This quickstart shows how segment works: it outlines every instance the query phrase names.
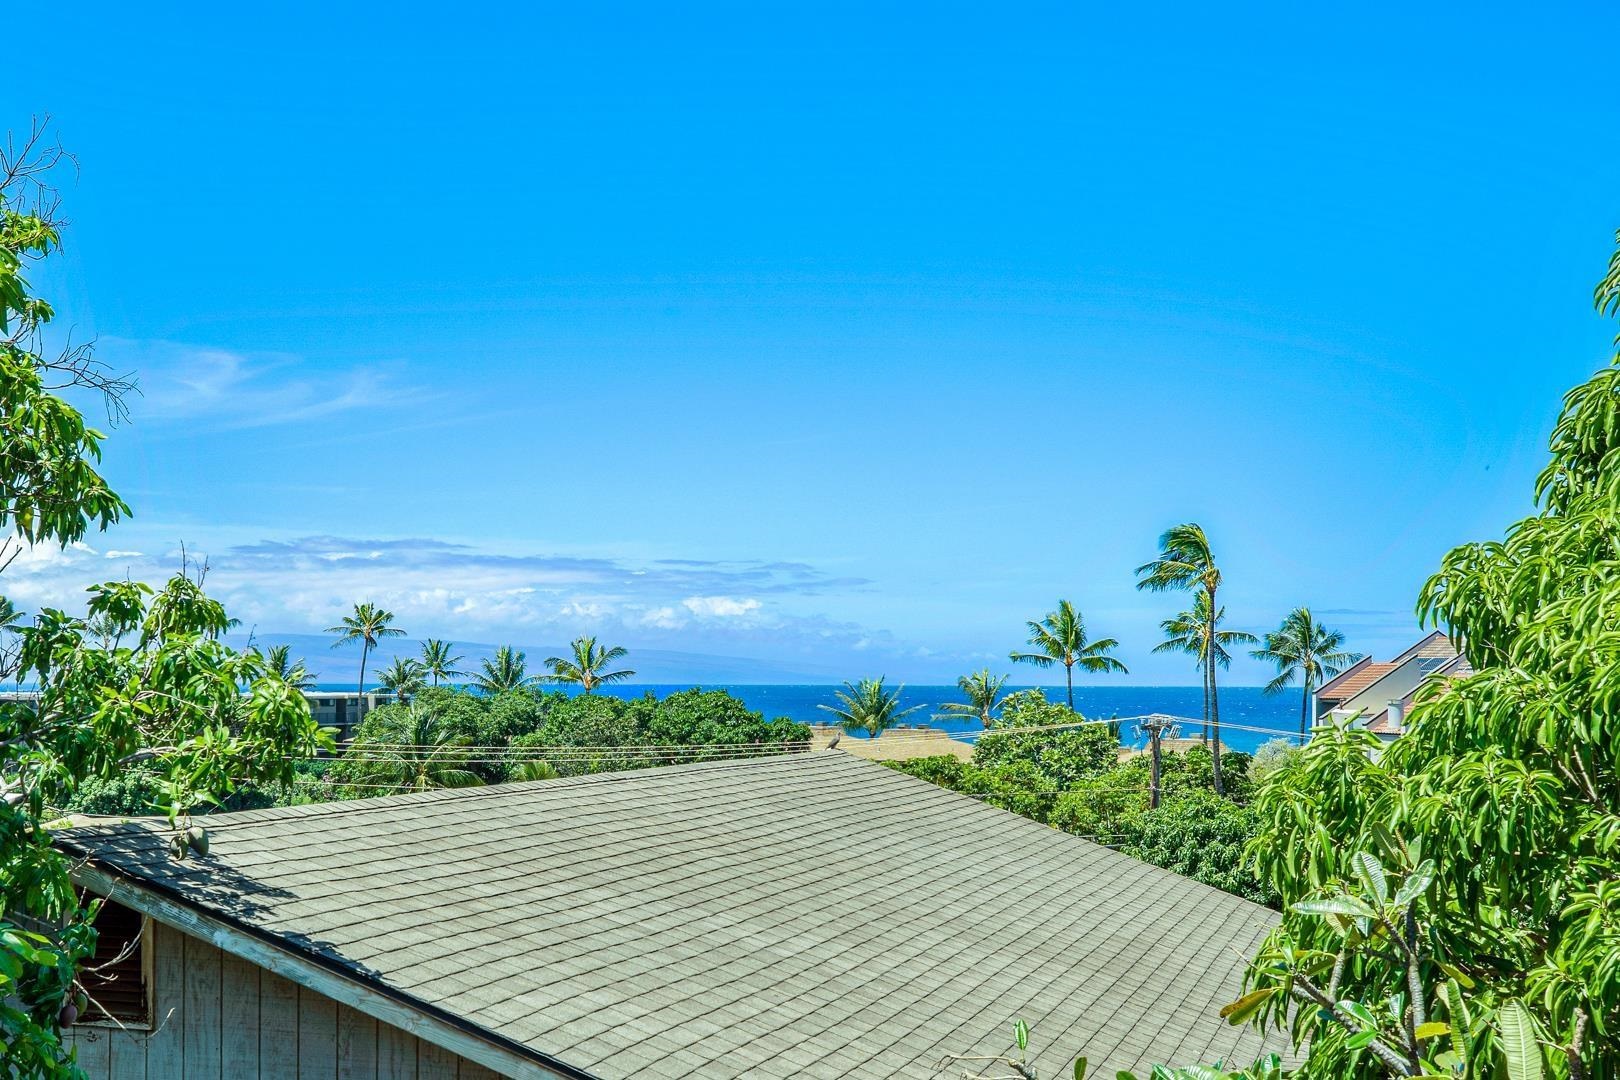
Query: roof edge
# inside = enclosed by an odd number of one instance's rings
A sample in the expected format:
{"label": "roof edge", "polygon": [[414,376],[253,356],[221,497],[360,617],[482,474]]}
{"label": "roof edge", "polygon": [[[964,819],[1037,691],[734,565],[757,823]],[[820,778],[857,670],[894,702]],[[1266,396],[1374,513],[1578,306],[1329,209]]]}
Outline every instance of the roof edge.
{"label": "roof edge", "polygon": [[1320,698],[1335,692],[1336,685],[1373,662],[1370,655],[1366,655],[1317,689],[1316,695]]}
{"label": "roof edge", "polygon": [[598,1080],[593,1074],[496,1035],[477,1025],[316,956],[294,948],[267,933],[223,915],[205,911],[152,882],[136,882],[117,871],[91,861],[73,872],[75,883],[247,961],[505,1076],[536,1080]]}

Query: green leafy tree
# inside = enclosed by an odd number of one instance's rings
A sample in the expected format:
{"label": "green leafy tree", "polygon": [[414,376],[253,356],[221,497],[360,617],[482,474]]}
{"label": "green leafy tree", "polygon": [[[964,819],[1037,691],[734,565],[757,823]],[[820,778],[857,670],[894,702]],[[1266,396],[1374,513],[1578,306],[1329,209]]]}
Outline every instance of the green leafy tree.
{"label": "green leafy tree", "polygon": [[1031,621],[1026,624],[1030,634],[1028,643],[1035,649],[1031,652],[1011,652],[1010,659],[1015,662],[1028,663],[1044,669],[1061,662],[1065,670],[1068,708],[1074,708],[1073,671],[1076,666],[1090,673],[1128,672],[1125,665],[1111,654],[1119,645],[1112,637],[1089,642],[1083,617],[1068,600],[1060,600],[1056,611],[1049,613],[1039,622]]}
{"label": "green leafy tree", "polygon": [[1344,635],[1317,622],[1308,608],[1300,607],[1289,613],[1277,630],[1266,634],[1261,648],[1252,651],[1253,657],[1275,664],[1279,674],[1264,687],[1267,694],[1279,694],[1299,678],[1302,689],[1300,733],[1302,739],[1308,735],[1310,724],[1310,703],[1315,690],[1326,680],[1361,659],[1361,654],[1344,650]]}
{"label": "green leafy tree", "polygon": [[438,687],[442,679],[446,681],[464,677],[466,673],[456,667],[465,657],[453,653],[454,644],[440,639],[427,639],[421,642],[422,651],[420,661],[426,675],[430,677],[432,686]]}
{"label": "green leafy tree", "polygon": [[1204,698],[1205,739],[1212,747],[1217,793],[1223,786],[1218,711],[1216,707],[1215,670],[1229,668],[1232,647],[1256,642],[1254,636],[1245,632],[1220,629],[1225,616],[1224,608],[1212,609],[1206,593],[1195,593],[1192,608],[1162,622],[1160,627],[1166,639],[1154,648],[1154,652],[1178,652],[1191,655],[1203,676]]}
{"label": "green leafy tree", "polygon": [[610,647],[599,646],[595,637],[580,637],[571,643],[572,657],[548,657],[545,662],[551,673],[540,677],[546,683],[578,685],[586,695],[591,694],[598,686],[628,680],[636,674],[632,669],[608,671],[603,669],[629,655],[627,650],[619,646]]}
{"label": "green leafy tree", "polygon": [[1166,800],[1158,807],[1122,817],[1120,851],[1260,904],[1277,904],[1276,892],[1257,876],[1244,851],[1258,832],[1260,823],[1256,811],[1210,791],[1192,791]]}
{"label": "green leafy tree", "polygon": [[903,708],[898,707],[904,687],[888,690],[885,685],[885,678],[862,679],[857,683],[845,682],[843,690],[834,692],[839,705],[818,704],[817,708],[833,714],[846,732],[864,732],[869,738],[876,738],[886,731],[899,726],[906,717],[924,708],[922,704]]}
{"label": "green leafy tree", "polygon": [[1061,704],[1048,702],[1040,689],[1017,692],[1004,699],[1001,714],[975,743],[973,763],[988,768],[1023,762],[1030,765],[1057,788],[1063,789],[1082,779],[1107,770],[1117,764],[1120,748],[1117,730],[1109,723],[1085,723],[1083,717]]}
{"label": "green leafy tree", "polygon": [[36,701],[0,702],[0,878],[0,995],[0,1062],[8,1076],[74,1076],[59,1037],[65,1004],[83,989],[76,982],[78,968],[94,949],[93,904],[82,908],[66,861],[51,847],[47,825],[86,788],[140,769],[149,782],[138,796],[167,811],[174,825],[170,853],[179,859],[206,848],[206,832],[189,818],[192,810],[227,798],[247,783],[291,784],[293,762],[331,744],[316,727],[302,693],[269,670],[258,652],[235,653],[217,639],[229,619],[189,578],[176,577],[159,593],[140,583],[112,582],[90,590],[89,618],[104,615],[139,627],[133,638],[110,650],[98,647],[85,620],[48,607],[21,634],[20,667],[40,688]]}
{"label": "green leafy tree", "polygon": [[[23,626],[10,602],[1,602],[6,673],[36,684],[35,700],[0,702],[0,979],[0,1075],[34,1078],[79,1076],[58,1029],[80,1006],[79,966],[94,952],[93,903],[82,906],[66,859],[51,845],[48,826],[84,787],[141,768],[150,773],[174,824],[170,853],[178,857],[206,848],[206,833],[188,820],[189,811],[228,794],[242,781],[288,777],[292,758],[312,755],[323,743],[302,696],[266,670],[257,654],[236,654],[218,641],[230,618],[194,581],[176,577],[161,593],[128,581],[92,587],[85,619],[48,607]],[[57,249],[60,233],[48,172],[61,156],[37,126],[27,139],[0,147],[0,571],[30,545],[64,545],[122,519],[130,511],[98,472],[102,437],[58,391],[66,386],[100,393],[111,417],[121,417],[129,379],[113,375],[82,345],[46,355],[42,332],[54,314],[48,301],[31,294],[27,269]],[[89,618],[140,629],[111,649],[97,648]]]}
{"label": "green leafy tree", "polygon": [[976,717],[987,728],[991,726],[994,716],[1001,703],[1001,692],[1010,677],[992,675],[989,668],[967,675],[959,676],[957,686],[967,699],[967,702],[949,702],[941,705],[940,719],[955,719],[963,717]]}
{"label": "green leafy tree", "polygon": [[393,694],[395,699],[403,703],[408,701],[421,689],[426,685],[426,670],[421,663],[412,658],[395,657],[388,666],[378,674],[378,683],[383,689]]}
{"label": "green leafy tree", "polygon": [[[1620,366],[1615,363],[1569,393],[1551,439],[1551,460],[1536,482],[1538,512],[1510,527],[1502,540],[1465,545],[1450,552],[1419,595],[1419,614],[1457,641],[1475,673],[1428,683],[1410,712],[1406,732],[1387,746],[1363,730],[1341,725],[1318,732],[1296,765],[1267,779],[1256,802],[1267,826],[1252,849],[1256,863],[1287,903],[1284,920],[1257,961],[1254,1013],[1310,1040],[1310,1075],[1418,1075],[1430,1059],[1452,1074],[1568,1077],[1575,1080],[1620,1076],[1620,633],[1620,562],[1613,557],[1620,516]],[[1319,997],[1361,1004],[1372,1019],[1322,1004]],[[1599,306],[1615,314],[1613,284],[1600,288]],[[1398,995],[1404,1003],[1396,1018],[1381,1005]],[[1448,1033],[1424,1037],[1427,1023],[1444,1023]]]}
{"label": "green leafy tree", "polygon": [[338,635],[338,639],[333,645],[334,649],[359,640],[362,649],[357,690],[360,711],[363,719],[365,706],[365,674],[368,655],[382,639],[403,636],[405,631],[392,625],[394,618],[393,614],[369,602],[356,604],[352,613],[342,619],[339,625],[328,628],[326,632]]}
{"label": "green leafy tree", "polygon": [[469,766],[470,753],[465,736],[458,735],[437,711],[420,703],[377,710],[377,722],[367,727],[344,754],[343,763],[349,767],[340,777],[364,795],[384,794],[383,787],[408,791],[477,786],[484,782]]}
{"label": "green leafy tree", "polygon": [[85,345],[46,353],[44,331],[55,315],[51,303],[31,293],[28,268],[60,248],[59,201],[48,177],[64,155],[49,142],[44,126],[38,124],[20,145],[9,139],[0,151],[0,572],[7,568],[29,545],[65,544],[81,539],[92,526],[104,529],[129,514],[129,508],[98,472],[104,434],[88,426],[80,412],[55,391],[67,385],[100,391],[112,417],[124,415],[123,396],[132,386],[128,379],[112,376]]}
{"label": "green leafy tree", "polygon": [[473,675],[472,684],[478,691],[490,696],[508,693],[536,684],[540,679],[528,673],[525,653],[510,646],[500,646],[493,658],[481,660],[481,670]]}

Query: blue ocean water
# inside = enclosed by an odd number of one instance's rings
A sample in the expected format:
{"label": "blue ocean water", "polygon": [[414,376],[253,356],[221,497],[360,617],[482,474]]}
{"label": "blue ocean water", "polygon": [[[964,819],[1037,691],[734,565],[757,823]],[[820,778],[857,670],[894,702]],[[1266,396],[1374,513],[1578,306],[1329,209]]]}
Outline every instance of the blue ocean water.
{"label": "blue ocean water", "polygon": [[[1258,687],[1220,687],[1223,746],[1250,752],[1271,738],[1298,736],[1301,698],[1297,689],[1269,697]],[[1182,735],[1198,735],[1203,693],[1198,686],[1112,687],[1086,685],[1075,688],[1075,708],[1088,718],[1134,717],[1160,712],[1194,721],[1182,728]],[[769,718],[782,717],[806,723],[828,722],[832,717],[817,706],[836,704],[839,686],[820,684],[789,685],[769,684],[708,684],[702,689],[726,690]],[[925,706],[909,718],[911,722],[954,732],[982,730],[977,719],[933,718],[942,703],[964,699],[955,685],[907,685],[902,688],[901,707]],[[638,697],[649,692],[659,696],[692,688],[692,684],[629,683],[610,686],[599,691],[621,697]],[[1051,701],[1064,701],[1064,687],[1041,687]],[[1121,739],[1130,746],[1141,743],[1140,735],[1126,726]],[[1009,687],[1009,692],[1029,687]]]}

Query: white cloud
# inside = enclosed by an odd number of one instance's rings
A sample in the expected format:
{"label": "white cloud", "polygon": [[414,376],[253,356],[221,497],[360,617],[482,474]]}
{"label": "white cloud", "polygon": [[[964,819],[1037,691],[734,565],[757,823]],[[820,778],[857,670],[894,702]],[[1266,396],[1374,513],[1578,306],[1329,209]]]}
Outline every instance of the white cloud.
{"label": "white cloud", "polygon": [[38,547],[27,551],[0,578],[0,592],[26,611],[49,605],[82,612],[86,586],[117,576],[160,585],[180,567],[180,537],[193,567],[208,559],[207,588],[247,630],[263,635],[317,633],[334,624],[358,602],[372,602],[392,612],[411,639],[433,636],[457,640],[563,642],[584,633],[636,648],[747,657],[763,655],[823,665],[865,640],[887,655],[900,647],[884,630],[832,619],[820,613],[825,597],[868,590],[864,579],[837,577],[804,563],[515,553],[435,539],[289,536],[243,542],[239,532],[216,526],[190,536],[172,525],[120,524],[116,549]]}
{"label": "white cloud", "polygon": [[647,610],[637,620],[640,625],[662,629],[680,629],[686,625],[686,620],[680,617],[675,608],[670,606],[663,606]]}
{"label": "white cloud", "polygon": [[265,353],[245,354],[224,349],[173,342],[103,338],[99,343],[101,355],[116,368],[139,370],[142,396],[133,408],[141,420],[201,422],[213,429],[233,430],[296,423],[360,409],[373,410],[414,404],[428,397],[422,389],[400,383],[391,364],[369,364],[336,368],[315,364],[289,354]]}
{"label": "white cloud", "polygon": [[738,618],[750,615],[761,608],[760,600],[749,598],[740,600],[727,596],[690,596],[681,601],[682,605],[695,616],[710,618]]}

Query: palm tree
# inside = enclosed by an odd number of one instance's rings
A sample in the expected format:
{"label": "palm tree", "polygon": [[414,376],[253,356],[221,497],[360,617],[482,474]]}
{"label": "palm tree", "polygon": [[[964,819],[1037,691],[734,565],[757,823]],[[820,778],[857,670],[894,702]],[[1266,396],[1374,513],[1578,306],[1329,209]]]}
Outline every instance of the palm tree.
{"label": "palm tree", "polygon": [[[0,641],[9,636],[15,636],[21,633],[24,616],[7,597],[0,596]],[[0,648],[0,678],[10,678],[13,663],[17,661],[21,648],[19,644],[18,649]]]}
{"label": "palm tree", "polygon": [[466,767],[468,755],[465,737],[455,736],[438,713],[418,703],[390,715],[378,712],[379,729],[363,740],[355,742],[345,754],[363,763],[362,774],[399,787],[419,791],[437,788],[479,786],[483,781]]}
{"label": "palm tree", "polygon": [[1296,675],[1301,677],[1303,687],[1300,732],[1302,741],[1308,735],[1310,702],[1314,692],[1321,682],[1361,659],[1361,654],[1344,651],[1344,634],[1329,629],[1316,621],[1308,608],[1300,607],[1288,614],[1277,630],[1266,635],[1262,647],[1252,651],[1253,657],[1276,664],[1279,673],[1264,689],[1267,694],[1279,693],[1288,687]]}
{"label": "palm tree", "polygon": [[838,717],[841,727],[847,732],[865,731],[871,739],[898,725],[903,718],[925,707],[919,704],[902,710],[898,708],[903,686],[891,691],[885,689],[885,679],[881,677],[875,680],[863,679],[856,684],[844,683],[845,690],[834,692],[843,708],[819,703],[817,707]]}
{"label": "palm tree", "polygon": [[[1214,559],[1207,535],[1197,523],[1184,523],[1172,527],[1162,534],[1159,541],[1161,550],[1155,559],[1136,568],[1137,588],[1155,591],[1202,591],[1206,598],[1208,611],[1217,613],[1217,618],[1204,620],[1205,632],[1213,634],[1218,617],[1217,593],[1221,580],[1221,573]],[[1213,651],[1212,642],[1206,640],[1201,654],[1204,658],[1205,724],[1214,726],[1213,758],[1214,785],[1217,792],[1221,791],[1218,695],[1215,676],[1215,664],[1207,661]]]}
{"label": "palm tree", "polygon": [[310,689],[315,685],[315,680],[306,669],[302,660],[293,661],[290,656],[290,645],[282,644],[271,647],[265,655],[265,663],[268,670],[275,677],[301,691]]}
{"label": "palm tree", "polygon": [[433,686],[438,686],[441,679],[461,678],[467,673],[455,667],[464,657],[460,655],[452,655],[453,644],[440,639],[427,639],[421,643],[422,649],[421,664],[426,674],[431,676]]}
{"label": "palm tree", "polygon": [[1010,676],[994,676],[986,668],[973,674],[960,676],[957,681],[958,687],[969,700],[965,702],[952,702],[941,705],[941,719],[969,716],[977,717],[987,729],[991,724],[995,710],[1001,705],[1001,690],[1009,680]]}
{"label": "palm tree", "polygon": [[1207,593],[1194,593],[1193,608],[1160,623],[1166,639],[1154,648],[1153,652],[1179,652],[1192,656],[1203,678],[1204,701],[1205,739],[1211,741],[1211,726],[1213,730],[1212,749],[1214,778],[1217,794],[1222,791],[1218,716],[1213,716],[1211,706],[1215,668],[1224,669],[1230,666],[1232,646],[1255,643],[1257,639],[1247,632],[1220,629],[1225,616],[1224,608],[1215,611],[1212,618]]}
{"label": "palm tree", "polygon": [[379,673],[378,680],[381,687],[393,693],[397,701],[405,703],[420,689],[425,685],[426,670],[422,664],[414,659],[395,657],[387,668]]}
{"label": "palm tree", "polygon": [[326,632],[341,635],[333,645],[334,649],[355,640],[362,642],[362,648],[357,695],[358,699],[357,716],[364,716],[365,692],[364,688],[366,663],[369,653],[382,638],[403,636],[406,631],[392,626],[394,614],[367,602],[355,605],[353,613],[343,618],[339,625],[328,628]]}
{"label": "palm tree", "polygon": [[527,673],[525,652],[516,651],[510,646],[502,646],[497,649],[493,660],[485,659],[481,661],[481,671],[473,675],[472,682],[479,691],[490,696],[523,688],[534,684],[539,679]]}
{"label": "palm tree", "polygon": [[598,686],[628,679],[634,676],[634,670],[602,671],[603,668],[627,656],[627,650],[618,646],[610,648],[598,646],[595,637],[581,637],[572,642],[573,658],[549,657],[545,662],[552,674],[541,676],[541,682],[576,684],[582,687],[584,693],[589,694]]}
{"label": "palm tree", "polygon": [[1012,652],[1009,658],[1015,662],[1031,663],[1043,669],[1061,661],[1065,668],[1068,706],[1073,711],[1073,670],[1075,666],[1092,673],[1128,672],[1124,664],[1109,654],[1119,645],[1112,637],[1088,643],[1083,616],[1066,600],[1060,600],[1056,611],[1049,613],[1039,622],[1030,621],[1026,624],[1030,633],[1029,644],[1038,651],[1028,653]]}
{"label": "palm tree", "polygon": [[508,779],[513,782],[544,780],[554,779],[558,777],[558,773],[554,766],[543,760],[532,759],[522,761],[511,768]]}

